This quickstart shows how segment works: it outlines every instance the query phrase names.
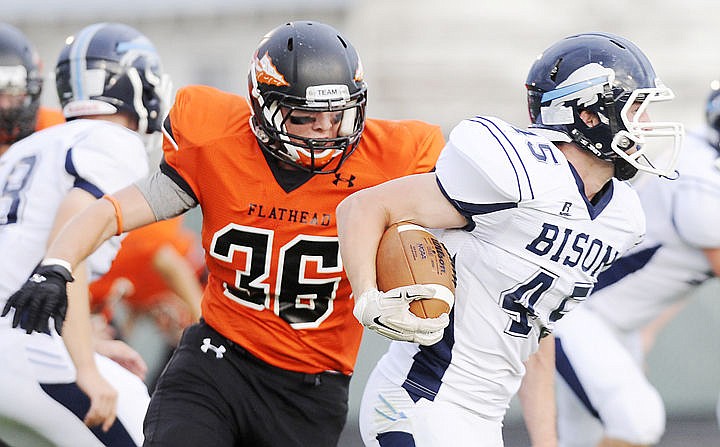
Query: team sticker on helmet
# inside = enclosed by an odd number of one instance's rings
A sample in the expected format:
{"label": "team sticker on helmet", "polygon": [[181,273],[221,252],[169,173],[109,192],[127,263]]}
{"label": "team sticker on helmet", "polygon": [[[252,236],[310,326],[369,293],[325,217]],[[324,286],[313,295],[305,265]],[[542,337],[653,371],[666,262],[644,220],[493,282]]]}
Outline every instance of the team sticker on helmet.
{"label": "team sticker on helmet", "polygon": [[308,104],[310,105],[321,102],[325,104],[329,101],[334,102],[338,102],[340,105],[350,100],[350,95],[348,85],[339,84],[337,85],[328,85],[310,86],[306,88],[306,99]]}
{"label": "team sticker on helmet", "polygon": [[259,60],[257,57],[257,53],[256,53],[253,61],[256,80],[260,83],[277,86],[291,86],[277,69],[273,63],[271,58],[267,52]]}

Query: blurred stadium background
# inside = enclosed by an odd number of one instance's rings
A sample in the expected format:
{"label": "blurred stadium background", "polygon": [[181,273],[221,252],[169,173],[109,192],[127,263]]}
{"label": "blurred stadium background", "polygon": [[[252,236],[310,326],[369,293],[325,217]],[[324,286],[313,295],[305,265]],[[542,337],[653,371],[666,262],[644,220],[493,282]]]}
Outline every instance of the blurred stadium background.
{"label": "blurred stadium background", "polygon": [[[249,57],[264,33],[287,20],[314,19],[330,23],[346,33],[362,56],[369,88],[368,115],[388,119],[415,118],[440,124],[446,134],[460,119],[477,114],[496,115],[520,126],[527,122],[524,83],[526,72],[536,55],[556,40],[570,34],[588,31],[607,31],[625,35],[645,50],[664,82],[678,95],[672,106],[673,120],[682,120],[690,131],[704,121],[704,104],[710,81],[720,76],[720,31],[717,26],[720,4],[715,0],[656,0],[576,2],[561,0],[508,0],[501,2],[477,0],[234,0],[126,0],[122,1],[90,0],[13,0],[0,2],[0,19],[21,28],[39,48],[47,75],[43,98],[45,105],[57,105],[51,72],[65,37],[95,21],[122,21],[139,29],[155,42],[176,87],[199,82],[244,95]],[[700,290],[674,321],[662,332],[648,361],[648,374],[665,399],[670,420],[662,446],[720,446],[720,437],[714,413],[720,385],[720,306],[717,279]],[[386,347],[384,339],[369,333],[365,338],[351,390],[351,414],[340,446],[361,446],[356,426],[358,400],[369,371]],[[528,444],[515,402],[506,421],[508,447]],[[149,331],[134,340],[141,353],[153,359],[153,337]],[[190,224],[200,222],[197,214]]]}

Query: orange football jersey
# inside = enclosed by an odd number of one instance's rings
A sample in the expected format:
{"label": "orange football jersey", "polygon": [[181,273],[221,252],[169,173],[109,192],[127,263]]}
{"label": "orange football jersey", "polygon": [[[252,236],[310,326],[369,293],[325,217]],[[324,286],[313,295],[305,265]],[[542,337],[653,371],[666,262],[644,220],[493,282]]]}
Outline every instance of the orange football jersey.
{"label": "orange football jersey", "polygon": [[36,127],[35,128],[36,131],[41,130],[54,125],[64,123],[65,119],[61,111],[60,110],[45,108],[47,107],[39,107],[37,115]]}
{"label": "orange football jersey", "polygon": [[351,193],[401,176],[432,171],[444,143],[441,128],[417,121],[389,121],[368,119],[359,145],[337,173],[317,175],[288,193],[277,183],[249,125],[250,110],[245,98],[208,87],[192,86],[179,90],[169,116],[171,138],[165,137],[164,148],[165,162],[181,179],[175,179],[199,200],[203,213],[202,239],[210,280],[203,296],[202,315],[211,326],[267,363],[289,370],[311,373],[326,371],[352,373],[363,330],[352,314],[351,288],[344,272],[339,252],[335,214],[337,204]]}
{"label": "orange football jersey", "polygon": [[190,262],[200,276],[204,270],[204,261],[197,236],[190,230],[183,227],[181,217],[176,217],[133,230],[123,239],[121,247],[108,272],[90,285],[91,301],[91,308],[95,310],[103,309],[114,282],[119,278],[127,278],[133,285],[134,292],[122,298],[126,304],[138,311],[148,311],[161,300],[173,293],[162,277],[152,266],[154,257],[157,251],[164,246],[171,245]]}

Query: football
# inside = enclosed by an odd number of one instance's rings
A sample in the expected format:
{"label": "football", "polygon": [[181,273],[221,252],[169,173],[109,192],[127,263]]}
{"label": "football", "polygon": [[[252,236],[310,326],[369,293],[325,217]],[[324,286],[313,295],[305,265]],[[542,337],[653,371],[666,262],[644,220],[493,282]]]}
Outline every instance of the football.
{"label": "football", "polygon": [[445,299],[440,298],[418,299],[410,303],[410,312],[422,318],[435,318],[450,311],[449,302],[453,300],[455,288],[455,273],[452,260],[445,246],[428,230],[418,225],[406,223],[398,223],[389,227],[384,233],[379,244],[376,260],[377,283],[379,290],[385,292],[397,287],[418,284],[432,285]]}

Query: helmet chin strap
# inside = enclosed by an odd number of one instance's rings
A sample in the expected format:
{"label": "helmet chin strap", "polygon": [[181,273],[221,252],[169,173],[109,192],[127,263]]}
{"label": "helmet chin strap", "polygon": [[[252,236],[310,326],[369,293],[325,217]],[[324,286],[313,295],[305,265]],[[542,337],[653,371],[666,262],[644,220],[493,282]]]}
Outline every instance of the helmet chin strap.
{"label": "helmet chin strap", "polygon": [[636,175],[638,171],[638,169],[622,158],[618,158],[613,161],[614,169],[614,177],[622,181],[630,179]]}
{"label": "helmet chin strap", "polygon": [[618,122],[617,117],[616,102],[614,98],[611,86],[609,84],[605,84],[603,87],[602,101],[607,112],[608,124],[610,128],[611,135],[613,136],[622,129]]}

